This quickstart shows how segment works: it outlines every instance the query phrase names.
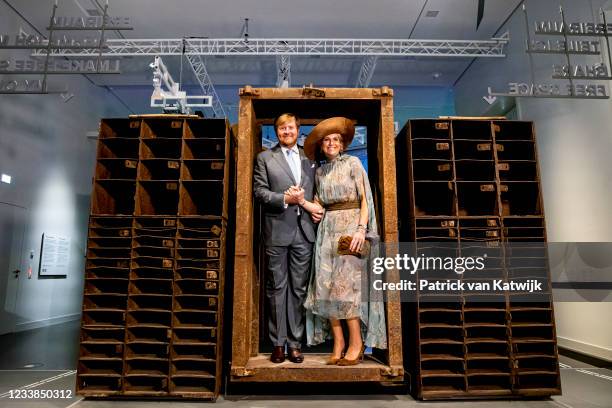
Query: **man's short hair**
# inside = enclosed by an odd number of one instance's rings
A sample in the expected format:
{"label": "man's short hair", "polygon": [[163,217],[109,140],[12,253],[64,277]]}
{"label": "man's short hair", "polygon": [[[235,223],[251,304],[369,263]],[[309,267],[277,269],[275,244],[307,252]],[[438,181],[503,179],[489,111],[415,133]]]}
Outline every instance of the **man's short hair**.
{"label": "man's short hair", "polygon": [[300,120],[295,114],[289,113],[285,113],[280,115],[275,119],[274,124],[274,128],[276,132],[278,128],[278,127],[292,120],[294,120],[298,129],[299,129],[300,125]]}

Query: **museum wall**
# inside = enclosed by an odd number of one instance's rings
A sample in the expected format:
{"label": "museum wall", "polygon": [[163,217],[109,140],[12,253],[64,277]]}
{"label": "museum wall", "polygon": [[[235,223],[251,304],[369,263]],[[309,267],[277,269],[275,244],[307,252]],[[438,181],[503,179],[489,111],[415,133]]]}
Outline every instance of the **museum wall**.
{"label": "museum wall", "polygon": [[[13,229],[19,235],[23,234],[20,258],[21,275],[15,307],[17,332],[79,318],[82,299],[83,270],[89,209],[89,200],[95,153],[96,141],[86,136],[97,133],[99,118],[103,116],[125,116],[128,112],[106,89],[95,86],[82,75],[58,77],[53,80],[66,85],[69,93],[62,98],[59,94],[39,95],[0,95],[0,171],[12,175],[12,184],[0,184],[0,205],[16,208],[25,215]],[[71,238],[71,254],[67,277],[63,279],[41,279],[37,278],[42,233],[53,234]],[[22,28],[31,32],[31,28],[4,4],[0,2],[0,25],[6,33],[16,33]],[[28,266],[32,266],[32,279],[27,278]],[[0,225],[10,223],[10,220],[0,220]],[[1,279],[14,279],[12,274]],[[70,100],[64,101],[70,94],[74,95]],[[34,259],[29,260],[31,249]]]}
{"label": "museum wall", "polygon": [[[612,104],[611,100],[550,99],[516,98],[518,118],[535,122],[549,242],[612,242],[612,187],[612,164],[609,159],[612,148],[612,118],[610,114]],[[509,31],[511,37],[506,59],[478,59],[458,82],[455,88],[457,115],[471,116],[501,112],[501,104],[512,105],[510,98],[501,98],[491,106],[483,99],[489,86],[496,92],[508,92],[508,82],[531,83],[529,58],[525,50],[526,35],[524,15],[520,7],[496,35]],[[612,360],[612,320],[606,318],[612,314],[612,302],[576,303],[555,303],[559,345],[589,354]],[[564,5],[568,22],[591,22],[597,19],[599,7],[605,7],[606,1],[566,1],[560,2]],[[560,20],[557,0],[527,0],[526,4],[529,15],[532,40],[535,20]],[[534,54],[533,58],[535,82],[539,84],[557,83],[565,85],[567,81],[550,80],[553,64],[564,64],[564,56]],[[606,253],[582,257],[584,268],[597,268],[601,271],[612,270],[610,263],[602,264],[599,259]],[[572,56],[572,64],[593,64],[599,62],[599,57]],[[563,37],[537,36],[538,40],[559,39]],[[595,85],[605,83],[610,87],[609,82],[595,81]],[[603,58],[608,61],[605,52]]]}

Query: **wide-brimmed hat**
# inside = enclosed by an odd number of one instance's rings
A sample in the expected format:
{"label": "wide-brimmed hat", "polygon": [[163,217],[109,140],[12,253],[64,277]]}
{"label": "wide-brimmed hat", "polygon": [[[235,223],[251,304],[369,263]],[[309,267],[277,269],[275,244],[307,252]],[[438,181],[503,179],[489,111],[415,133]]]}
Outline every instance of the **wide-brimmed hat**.
{"label": "wide-brimmed hat", "polygon": [[322,121],[315,126],[310,133],[304,143],[304,154],[310,159],[314,161],[318,147],[325,136],[332,134],[337,133],[342,135],[344,150],[350,145],[354,137],[355,129],[353,122],[349,119],[345,117],[332,117]]}

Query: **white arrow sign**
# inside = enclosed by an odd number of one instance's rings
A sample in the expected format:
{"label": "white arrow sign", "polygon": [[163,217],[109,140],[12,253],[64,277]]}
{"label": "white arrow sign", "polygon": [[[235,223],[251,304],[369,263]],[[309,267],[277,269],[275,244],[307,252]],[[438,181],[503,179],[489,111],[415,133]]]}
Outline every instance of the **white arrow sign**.
{"label": "white arrow sign", "polygon": [[492,105],[497,99],[497,97],[495,96],[488,95],[483,97],[483,99],[490,105]]}

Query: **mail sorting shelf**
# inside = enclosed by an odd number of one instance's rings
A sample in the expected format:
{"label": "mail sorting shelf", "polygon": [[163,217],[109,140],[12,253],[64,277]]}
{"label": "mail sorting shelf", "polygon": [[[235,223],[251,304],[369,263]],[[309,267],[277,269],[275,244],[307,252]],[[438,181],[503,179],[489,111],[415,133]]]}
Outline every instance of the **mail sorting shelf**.
{"label": "mail sorting shelf", "polygon": [[436,270],[426,271],[428,280],[456,280],[469,284],[515,281],[519,283],[538,278],[545,282],[545,289],[537,294],[504,291],[487,294],[474,288],[445,294],[424,290],[417,291],[414,301],[405,303],[404,329],[415,342],[406,341],[406,349],[411,349],[416,357],[406,363],[413,373],[413,389],[417,397],[427,399],[503,396],[546,396],[560,393],[558,358],[547,258],[542,246],[546,240],[537,162],[537,154],[532,122],[453,119],[449,120],[412,120],[404,128],[396,140],[396,154],[400,227],[400,241],[413,241],[418,255],[477,256],[485,250],[488,254],[487,267],[477,275]]}
{"label": "mail sorting shelf", "polygon": [[221,217],[180,217],[177,238],[177,264],[174,278],[173,331],[174,335],[171,342],[171,369],[170,373],[171,383],[171,394],[181,396],[208,395],[212,398],[219,393],[221,374],[221,339],[223,315],[223,273],[226,223]]}
{"label": "mail sorting shelf", "polygon": [[122,384],[122,358],[124,347],[125,316],[128,296],[130,252],[132,236],[132,217],[101,217],[91,216],[89,230],[80,340],[80,353],[77,378],[77,392],[85,392],[91,395],[111,395],[120,393]]}
{"label": "mail sorting shelf", "polygon": [[84,396],[111,396],[172,397],[214,399],[219,394],[221,374],[221,343],[228,183],[229,130],[225,120],[207,120],[171,116],[162,118],[105,119],[101,121],[89,229],[77,391]]}

